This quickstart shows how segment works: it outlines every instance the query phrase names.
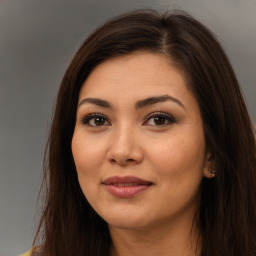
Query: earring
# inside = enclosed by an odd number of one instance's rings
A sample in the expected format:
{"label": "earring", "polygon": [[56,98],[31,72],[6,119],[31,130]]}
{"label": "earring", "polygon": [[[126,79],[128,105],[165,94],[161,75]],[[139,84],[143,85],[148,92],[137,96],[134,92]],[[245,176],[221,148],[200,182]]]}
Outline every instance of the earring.
{"label": "earring", "polygon": [[209,171],[211,173],[211,177],[214,178],[216,174],[215,170],[212,168],[210,168]]}

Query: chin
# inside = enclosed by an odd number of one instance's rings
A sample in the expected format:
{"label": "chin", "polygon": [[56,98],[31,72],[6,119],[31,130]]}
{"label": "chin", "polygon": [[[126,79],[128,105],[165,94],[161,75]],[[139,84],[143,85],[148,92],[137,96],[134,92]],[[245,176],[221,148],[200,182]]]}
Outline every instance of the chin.
{"label": "chin", "polygon": [[117,213],[110,216],[104,216],[103,219],[107,222],[109,226],[120,229],[126,229],[139,230],[143,229],[149,225],[149,222],[146,218],[145,220],[145,215],[138,216],[140,215],[136,214],[128,214],[130,213],[123,214],[119,214]]}
{"label": "chin", "polygon": [[125,221],[123,220],[121,221],[122,220],[118,221],[108,222],[108,226],[111,227],[118,229],[129,230],[143,230],[148,227],[147,226],[145,223],[144,223],[133,221],[135,222]]}

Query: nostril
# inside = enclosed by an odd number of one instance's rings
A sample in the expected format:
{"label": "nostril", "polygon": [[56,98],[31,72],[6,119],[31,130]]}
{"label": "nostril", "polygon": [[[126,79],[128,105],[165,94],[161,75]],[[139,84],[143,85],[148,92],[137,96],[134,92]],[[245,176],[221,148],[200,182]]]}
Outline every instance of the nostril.
{"label": "nostril", "polygon": [[110,148],[107,153],[106,155],[106,159],[112,164],[116,164],[125,165],[130,164],[132,165],[136,163],[140,163],[142,161],[143,157],[142,151],[136,148],[129,148],[125,147],[119,148],[121,147],[116,147],[114,148]]}
{"label": "nostril", "polygon": [[123,159],[119,161],[114,158],[112,158],[111,160],[110,158],[110,163],[114,164],[119,163],[117,164],[123,165],[130,164],[136,162],[136,160],[131,158],[124,160],[126,159]]}
{"label": "nostril", "polygon": [[116,163],[116,160],[112,158],[113,159],[110,159],[111,164],[112,163]]}

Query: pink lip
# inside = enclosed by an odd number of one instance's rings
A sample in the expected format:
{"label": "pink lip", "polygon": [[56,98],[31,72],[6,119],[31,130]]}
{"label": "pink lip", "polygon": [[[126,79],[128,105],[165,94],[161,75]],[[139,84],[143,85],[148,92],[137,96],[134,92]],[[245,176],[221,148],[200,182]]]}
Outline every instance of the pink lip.
{"label": "pink lip", "polygon": [[133,176],[127,176],[121,177],[117,176],[113,176],[103,181],[103,183],[108,191],[109,192],[116,197],[125,198],[133,197],[145,191],[153,185],[153,183]]}

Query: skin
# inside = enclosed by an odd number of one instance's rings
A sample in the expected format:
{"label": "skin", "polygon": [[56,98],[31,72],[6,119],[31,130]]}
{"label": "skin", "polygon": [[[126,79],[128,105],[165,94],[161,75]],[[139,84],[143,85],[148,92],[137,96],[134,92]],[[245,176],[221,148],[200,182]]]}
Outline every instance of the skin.
{"label": "skin", "polygon": [[[192,92],[188,89],[183,76],[171,63],[168,59],[161,55],[144,52],[138,52],[128,55],[110,59],[97,66],[91,73],[81,88],[77,112],[77,118],[72,143],[72,150],[78,175],[79,182],[85,196],[97,213],[108,223],[112,240],[111,256],[142,255],[176,255],[197,255],[195,245],[199,234],[196,228],[192,223],[200,204],[200,185],[203,177],[211,178],[209,169],[212,165],[210,158],[210,152],[206,152],[203,124],[198,104]],[[110,194],[102,183],[107,178],[114,176],[125,176],[128,175],[134,176],[154,183],[147,190],[131,198],[119,198]],[[175,99],[160,102],[135,109],[135,103],[149,97],[161,96],[168,95]],[[85,98],[95,98],[104,100],[111,104],[112,108],[103,107],[90,102],[86,102]],[[98,113],[105,116],[97,120],[94,115],[89,121],[85,122],[85,117],[92,113]],[[159,111],[173,117],[169,120],[164,117],[159,119]]]}

